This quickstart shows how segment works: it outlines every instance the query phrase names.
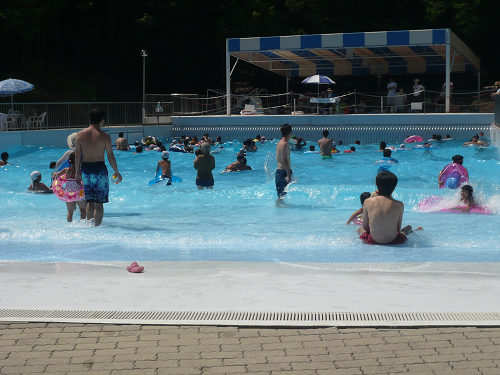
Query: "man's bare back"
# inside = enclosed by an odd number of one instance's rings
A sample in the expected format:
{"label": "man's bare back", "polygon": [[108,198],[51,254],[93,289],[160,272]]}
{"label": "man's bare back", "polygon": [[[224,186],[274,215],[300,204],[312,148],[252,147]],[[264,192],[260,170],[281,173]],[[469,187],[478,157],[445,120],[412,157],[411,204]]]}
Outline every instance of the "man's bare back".
{"label": "man's bare back", "polygon": [[80,146],[80,151],[82,155],[82,161],[87,162],[93,162],[104,161],[104,154],[108,147],[111,149],[111,140],[110,136],[103,131],[100,127],[95,127],[94,125],[90,125],[87,129],[80,131],[77,136],[77,156],[78,154],[78,146]]}
{"label": "man's bare back", "polygon": [[393,199],[392,196],[379,196],[366,199],[363,206],[363,230],[370,233],[373,240],[379,243],[390,243],[396,238],[397,234],[401,229],[404,207],[404,203]]}
{"label": "man's bare back", "polygon": [[287,173],[287,182],[291,182],[290,163],[290,150],[289,146],[288,141],[284,136],[279,142],[276,149],[276,157],[278,166],[277,168],[281,170],[285,170]]}
{"label": "man's bare back", "polygon": [[331,156],[333,143],[333,140],[326,137],[325,137],[318,141],[322,157],[323,156]]}
{"label": "man's bare back", "polygon": [[127,139],[121,137],[116,140],[117,151],[118,150],[127,151],[128,149],[129,148]]}

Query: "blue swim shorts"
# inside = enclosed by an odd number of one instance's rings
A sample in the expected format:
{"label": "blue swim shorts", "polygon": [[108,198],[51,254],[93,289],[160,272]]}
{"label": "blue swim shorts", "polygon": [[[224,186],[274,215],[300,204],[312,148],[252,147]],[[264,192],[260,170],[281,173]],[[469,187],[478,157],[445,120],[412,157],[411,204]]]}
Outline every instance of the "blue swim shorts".
{"label": "blue swim shorts", "polygon": [[[277,169],[275,175],[275,181],[277,193],[278,197],[281,198],[285,196],[286,195],[285,188],[288,184],[286,180],[287,174],[286,170],[283,170]],[[292,174],[292,171],[289,172]]]}
{"label": "blue swim shorts", "polygon": [[197,186],[208,187],[214,186],[214,179],[205,179],[207,180],[197,178],[196,180],[196,184]]}
{"label": "blue swim shorts", "polygon": [[104,160],[99,162],[82,162],[81,170],[82,172],[82,178],[85,194],[85,199],[87,202],[104,203],[109,202],[108,198],[109,192],[109,183],[108,172]]}

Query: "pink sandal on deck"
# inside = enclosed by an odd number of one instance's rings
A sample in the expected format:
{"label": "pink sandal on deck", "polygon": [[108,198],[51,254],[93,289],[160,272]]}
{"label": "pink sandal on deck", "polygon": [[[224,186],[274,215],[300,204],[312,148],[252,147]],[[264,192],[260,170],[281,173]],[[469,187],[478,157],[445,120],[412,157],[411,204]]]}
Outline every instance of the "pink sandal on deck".
{"label": "pink sandal on deck", "polygon": [[144,267],[143,266],[139,266],[134,260],[131,265],[127,267],[127,271],[133,273],[141,273],[144,271]]}

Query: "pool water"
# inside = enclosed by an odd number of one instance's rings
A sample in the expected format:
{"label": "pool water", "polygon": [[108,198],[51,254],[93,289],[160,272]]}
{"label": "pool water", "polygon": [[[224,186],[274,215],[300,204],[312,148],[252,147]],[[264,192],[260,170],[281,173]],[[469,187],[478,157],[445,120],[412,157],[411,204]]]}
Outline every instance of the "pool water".
{"label": "pool water", "polygon": [[[194,154],[170,153],[173,174],[183,179],[183,183],[147,185],[153,176],[161,153],[152,151],[135,154],[131,152],[114,152],[124,181],[118,185],[110,184],[110,203],[106,204],[103,224],[95,229],[85,220],[66,223],[66,205],[54,195],[36,194],[27,191],[32,170],[40,170],[43,182],[50,183],[49,162],[58,160],[67,150],[59,148],[19,146],[8,149],[12,166],[0,167],[0,198],[3,204],[0,226],[0,260],[67,262],[147,261],[226,261],[350,263],[409,262],[497,262],[500,258],[500,164],[498,148],[477,149],[473,147],[462,148],[463,139],[443,142],[433,152],[405,151],[392,153],[400,163],[391,169],[400,180],[393,196],[405,203],[403,225],[423,226],[425,230],[411,234],[406,244],[395,246],[372,246],[361,243],[356,233],[357,224],[344,225],[351,213],[360,207],[359,196],[363,191],[373,192],[377,169],[373,163],[382,158],[377,145],[358,145],[355,154],[338,154],[328,161],[316,154],[306,155],[301,152],[292,152],[292,164],[295,180],[289,187],[285,207],[275,206],[276,194],[274,180],[276,141],[268,141],[246,157],[253,171],[221,173],[234,160],[241,143],[228,144],[216,157],[215,189],[199,191],[195,185],[196,172],[193,166]],[[454,154],[464,155],[464,166],[468,169],[476,200],[492,210],[492,215],[423,212],[418,209],[418,202],[431,195],[438,195],[459,203],[459,190],[437,189],[437,176]],[[348,149],[350,145],[343,145],[340,150]]]}

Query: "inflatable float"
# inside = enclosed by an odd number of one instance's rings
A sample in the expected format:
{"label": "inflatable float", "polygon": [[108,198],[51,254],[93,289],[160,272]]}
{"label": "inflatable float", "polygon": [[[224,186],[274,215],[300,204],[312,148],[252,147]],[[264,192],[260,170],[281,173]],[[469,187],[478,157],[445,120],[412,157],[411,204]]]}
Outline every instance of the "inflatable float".
{"label": "inflatable float", "polygon": [[176,152],[187,153],[189,152],[185,150],[183,146],[175,145],[170,147],[169,146],[169,151],[172,152]]}
{"label": "inflatable float", "polygon": [[488,215],[492,213],[490,209],[486,207],[482,206],[475,206],[471,207],[469,211],[463,211],[460,209],[464,209],[467,207],[461,202],[458,206],[454,205],[451,207],[443,207],[445,203],[445,198],[433,195],[419,202],[418,206],[419,210],[427,212],[439,212],[462,213],[470,213]]}
{"label": "inflatable float", "polygon": [[66,174],[63,174],[54,180],[50,188],[59,199],[65,202],[74,202],[82,200],[85,198],[85,195],[83,187],[83,183],[77,184],[74,179],[67,179]]}
{"label": "inflatable float", "polygon": [[384,157],[383,159],[379,160],[374,163],[376,167],[380,170],[387,170],[393,166],[400,163],[399,162],[399,161],[391,157]]}
{"label": "inflatable float", "polygon": [[153,136],[149,135],[151,136],[144,136],[141,140],[140,142],[142,146],[144,146],[157,145],[159,141],[157,137]]}
{"label": "inflatable float", "polygon": [[[161,170],[158,170],[154,179],[153,179],[148,182],[148,186],[154,185],[154,184],[167,180],[168,182],[168,178],[162,178],[161,175]],[[178,183],[182,182],[182,179],[176,176],[172,175],[171,180],[172,178],[172,182],[174,182]]]}
{"label": "inflatable float", "polygon": [[440,174],[440,181],[444,182],[444,184],[439,185],[439,188],[445,188],[456,189],[462,184],[469,181],[469,177],[466,168],[461,165],[457,163],[451,163],[444,167]]}
{"label": "inflatable float", "polygon": [[414,136],[410,136],[404,140],[404,143],[416,143],[424,141],[422,137],[417,135],[412,135]]}

